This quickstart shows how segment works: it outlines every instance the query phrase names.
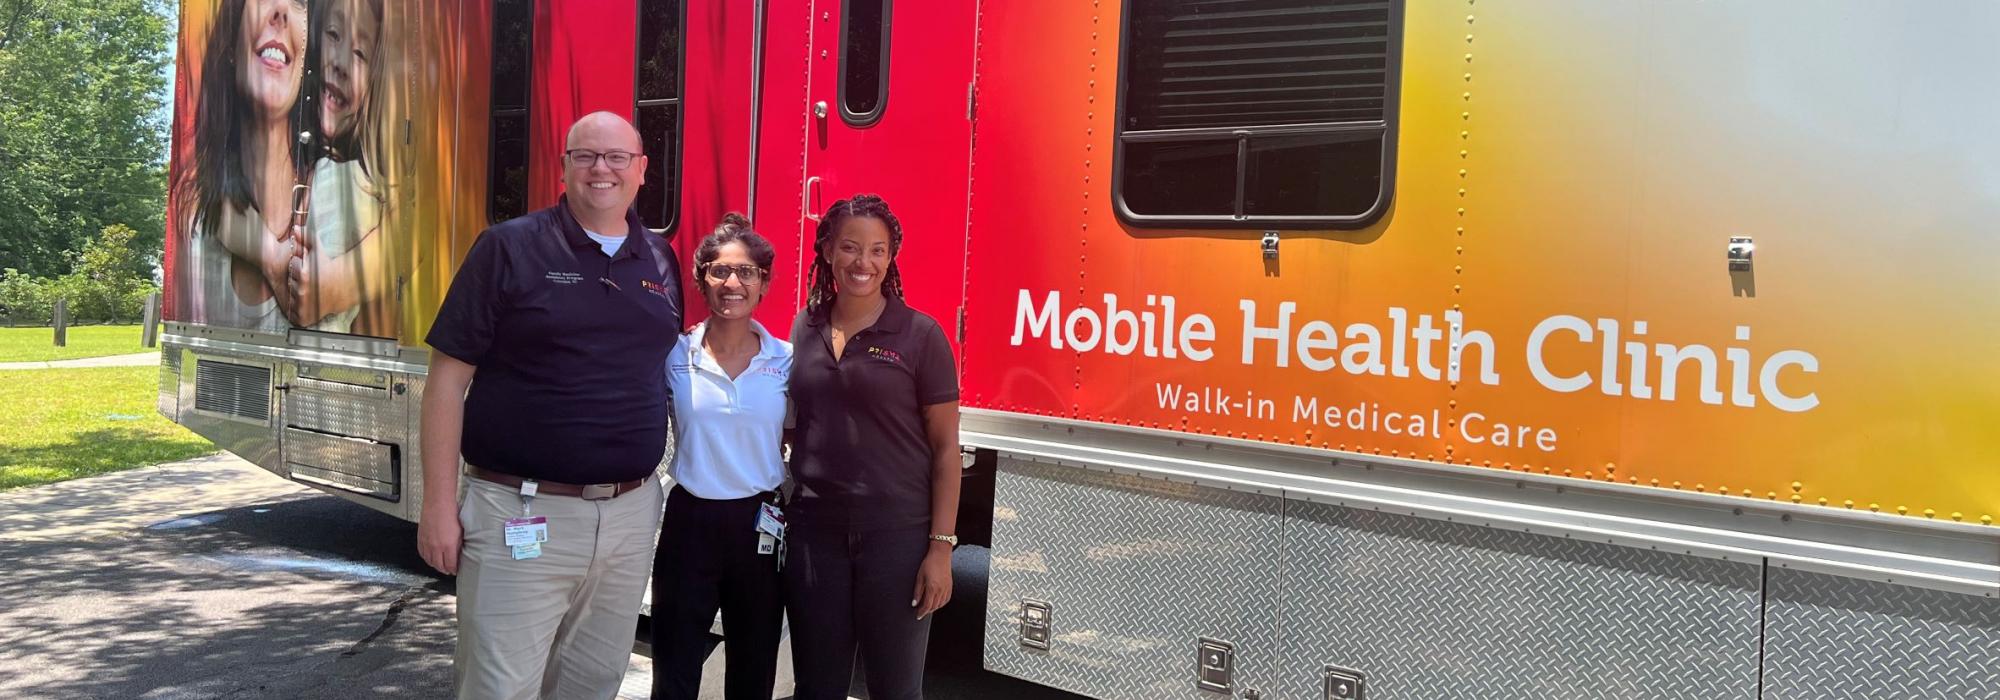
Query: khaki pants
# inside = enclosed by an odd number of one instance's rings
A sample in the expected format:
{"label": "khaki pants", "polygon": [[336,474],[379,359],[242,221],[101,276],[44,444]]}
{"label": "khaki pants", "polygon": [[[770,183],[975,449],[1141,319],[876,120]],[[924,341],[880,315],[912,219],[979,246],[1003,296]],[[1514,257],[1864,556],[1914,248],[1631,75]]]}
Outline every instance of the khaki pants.
{"label": "khaki pants", "polygon": [[523,515],[519,491],[467,475],[459,516],[465,534],[458,580],[458,639],[455,674],[461,700],[606,699],[615,697],[629,662],[645,586],[650,572],[664,499],[657,480],[611,500],[589,501],[563,496],[544,496],[533,499],[532,514],[547,517],[549,538],[538,558],[516,561],[504,541],[503,520]]}

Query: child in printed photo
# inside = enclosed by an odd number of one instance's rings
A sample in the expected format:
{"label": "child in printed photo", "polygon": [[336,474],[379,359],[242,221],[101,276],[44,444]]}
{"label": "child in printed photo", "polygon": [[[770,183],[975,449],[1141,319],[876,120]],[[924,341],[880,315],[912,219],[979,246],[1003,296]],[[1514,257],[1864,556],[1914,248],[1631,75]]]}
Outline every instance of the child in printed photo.
{"label": "child in printed photo", "polygon": [[293,263],[289,289],[297,301],[295,323],[315,330],[349,333],[365,305],[385,298],[390,278],[387,252],[381,232],[386,200],[382,165],[370,150],[378,146],[379,107],[373,84],[380,77],[384,0],[330,0],[315,5],[313,42],[318,55],[319,83],[318,116],[322,128],[323,154],[311,171],[311,195],[299,259]]}

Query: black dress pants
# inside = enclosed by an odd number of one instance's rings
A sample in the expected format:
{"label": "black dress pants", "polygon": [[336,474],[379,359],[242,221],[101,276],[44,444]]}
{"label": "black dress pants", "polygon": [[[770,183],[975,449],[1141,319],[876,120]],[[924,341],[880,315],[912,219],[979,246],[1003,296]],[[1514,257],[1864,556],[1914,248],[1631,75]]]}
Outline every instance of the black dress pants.
{"label": "black dress pants", "polygon": [[677,485],[669,495],[653,573],[652,641],[655,661],[653,697],[659,700],[697,700],[704,660],[710,647],[710,630],[720,609],[726,642],[725,697],[729,700],[768,700],[772,697],[783,616],[782,595],[776,554],[758,554],[755,527],[759,505],[771,500],[769,495],[730,500],[703,500]]}
{"label": "black dress pants", "polygon": [[929,550],[929,525],[857,532],[795,524],[789,536],[785,580],[787,613],[791,624],[796,700],[845,700],[858,650],[871,700],[920,700],[931,617],[919,621],[911,604],[918,569]]}

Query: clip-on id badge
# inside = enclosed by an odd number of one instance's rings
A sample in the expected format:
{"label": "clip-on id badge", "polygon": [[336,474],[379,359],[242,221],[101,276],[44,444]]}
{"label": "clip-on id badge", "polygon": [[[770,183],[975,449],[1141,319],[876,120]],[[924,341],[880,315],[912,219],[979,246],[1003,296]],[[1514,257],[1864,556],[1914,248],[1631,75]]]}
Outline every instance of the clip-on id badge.
{"label": "clip-on id badge", "polygon": [[513,518],[504,521],[505,544],[510,548],[513,560],[531,559],[541,556],[541,545],[548,540],[548,530],[545,516],[533,516],[531,512],[531,503],[537,491],[537,483],[531,479],[522,482],[520,491],[523,505],[523,517]]}
{"label": "clip-on id badge", "polygon": [[778,544],[784,540],[786,527],[782,511],[771,503],[761,503],[755,528],[759,535],[756,553],[762,555],[775,553]]}

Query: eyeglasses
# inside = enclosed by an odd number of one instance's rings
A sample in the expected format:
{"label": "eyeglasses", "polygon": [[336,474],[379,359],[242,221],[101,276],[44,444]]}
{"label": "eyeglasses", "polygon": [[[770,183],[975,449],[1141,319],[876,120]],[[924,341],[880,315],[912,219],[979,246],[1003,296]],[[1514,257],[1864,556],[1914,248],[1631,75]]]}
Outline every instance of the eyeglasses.
{"label": "eyeglasses", "polygon": [[622,151],[612,151],[600,153],[583,149],[573,149],[565,152],[565,157],[572,167],[587,168],[594,167],[600,159],[610,170],[623,170],[630,167],[639,154]]}
{"label": "eyeglasses", "polygon": [[710,263],[702,266],[703,273],[711,283],[719,284],[727,281],[732,274],[746,284],[754,285],[763,281],[767,273],[764,269],[754,265],[730,265],[718,263]]}

